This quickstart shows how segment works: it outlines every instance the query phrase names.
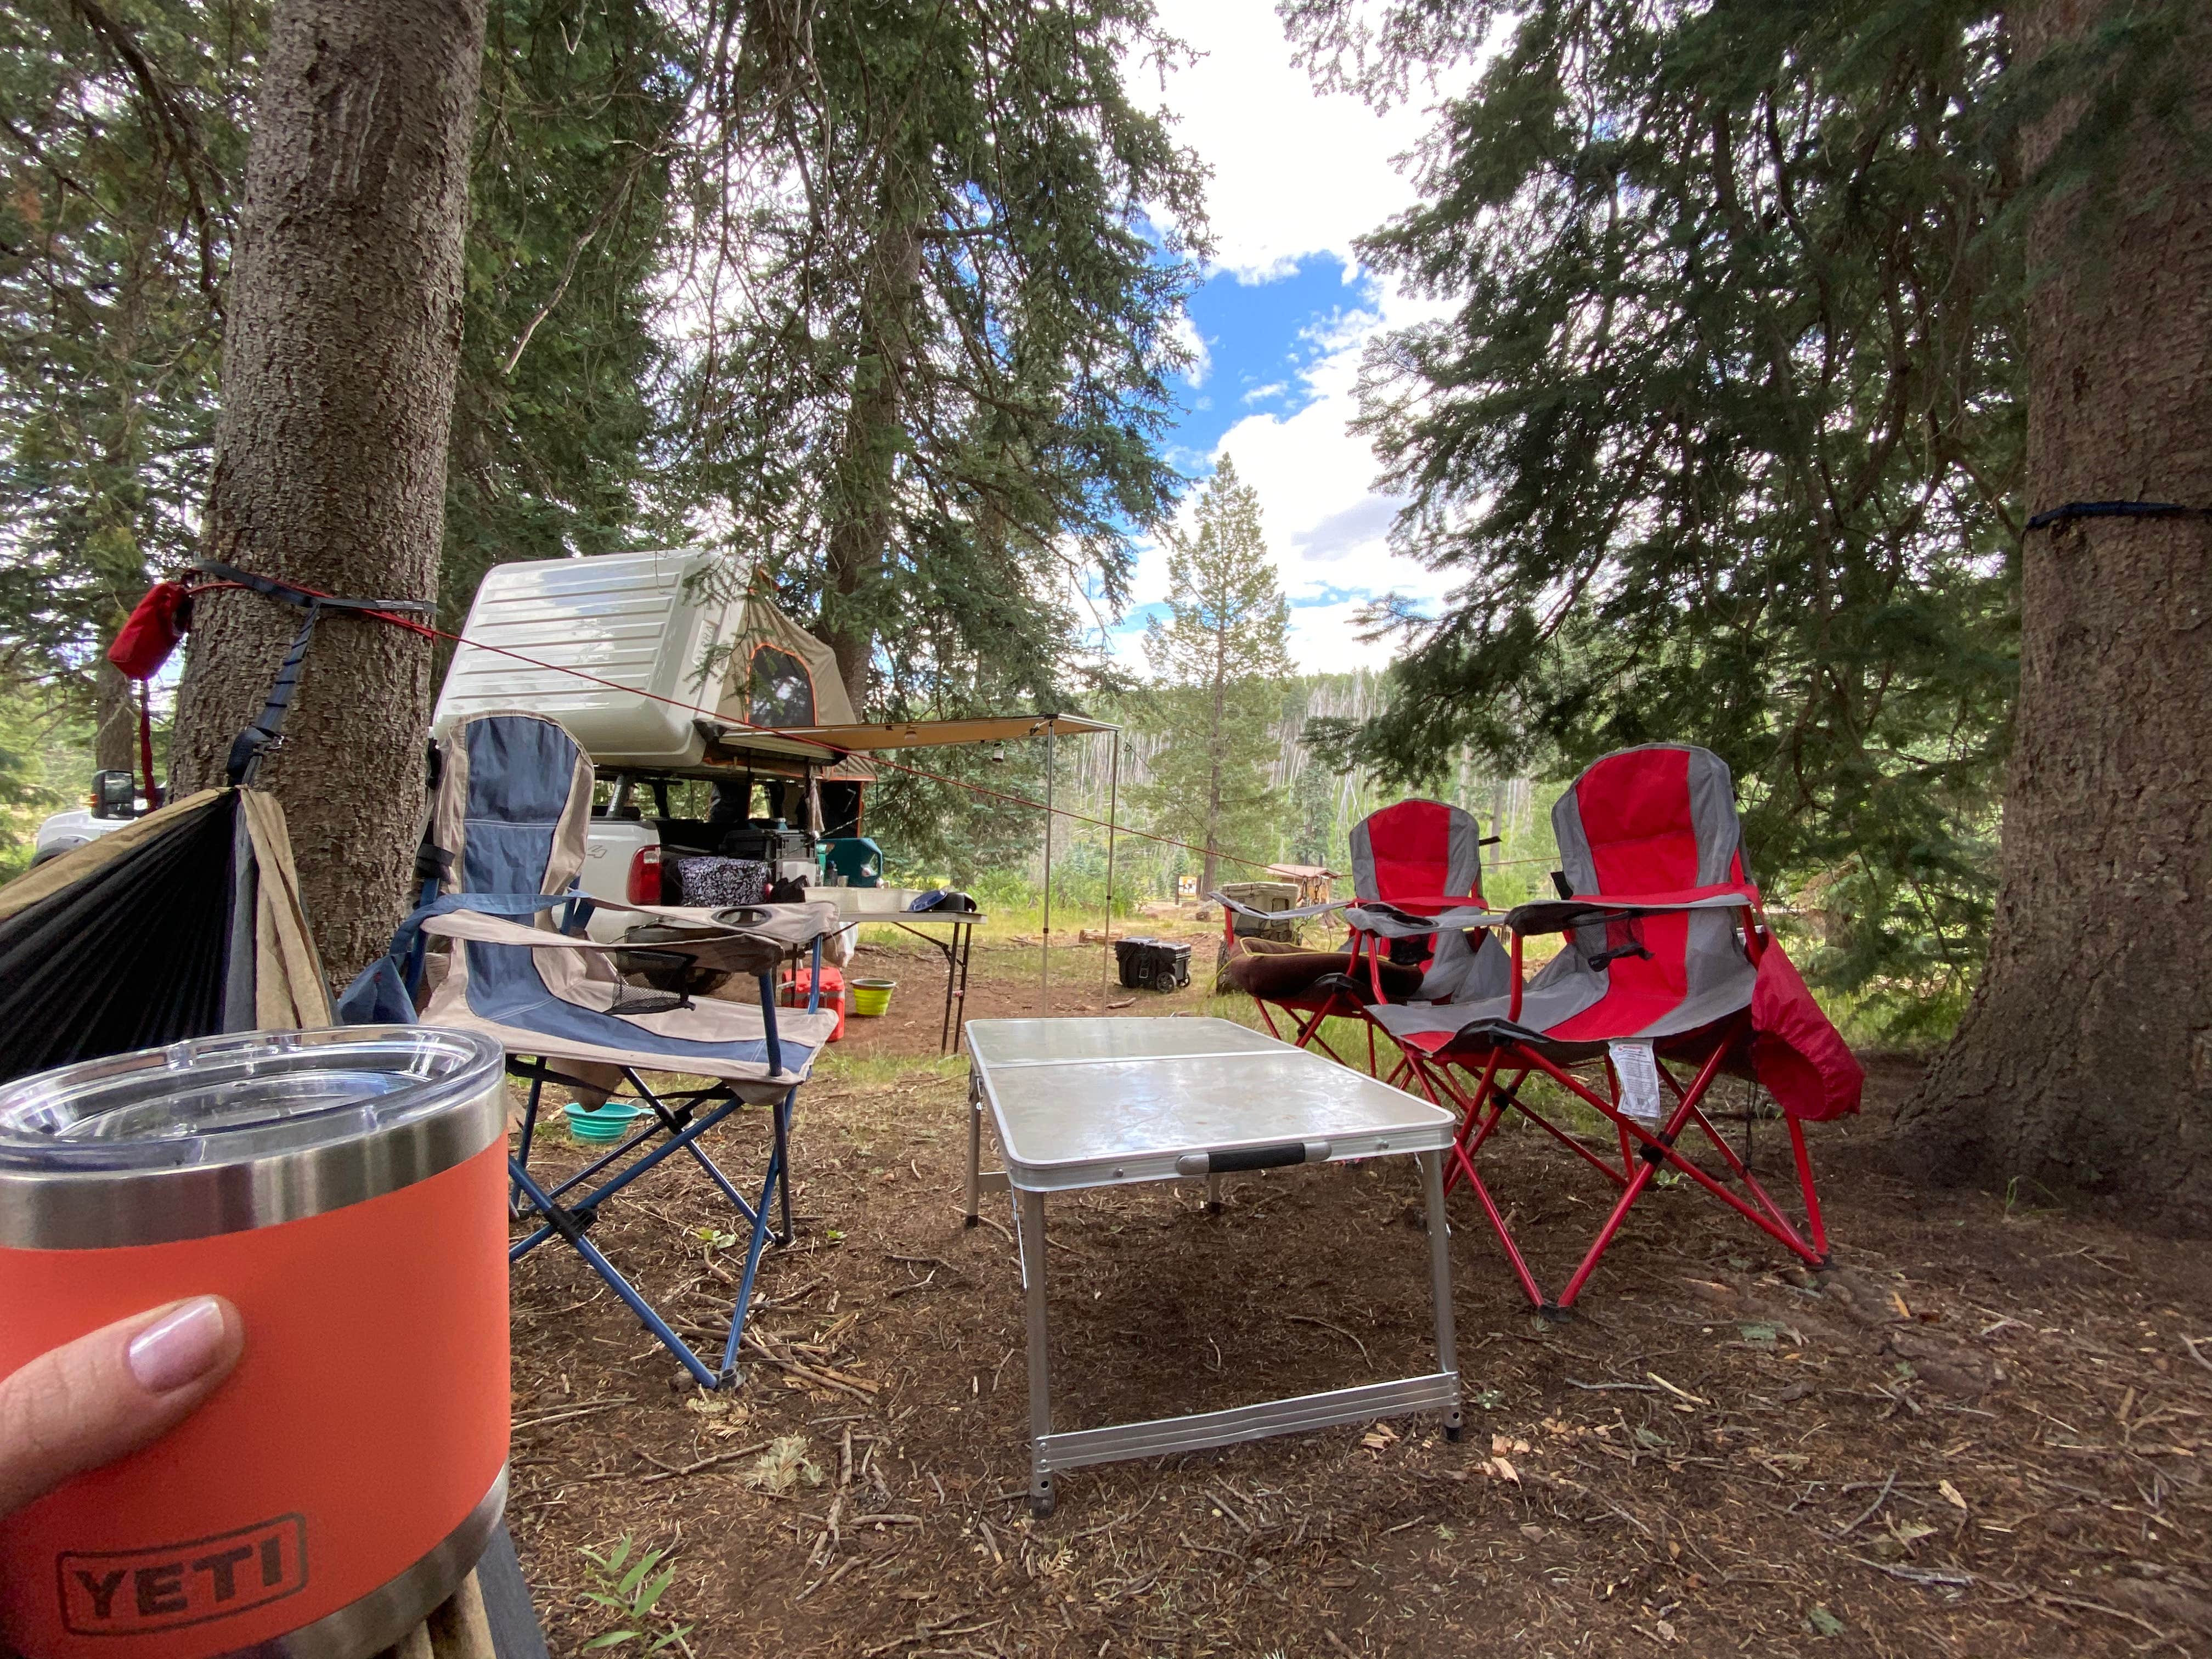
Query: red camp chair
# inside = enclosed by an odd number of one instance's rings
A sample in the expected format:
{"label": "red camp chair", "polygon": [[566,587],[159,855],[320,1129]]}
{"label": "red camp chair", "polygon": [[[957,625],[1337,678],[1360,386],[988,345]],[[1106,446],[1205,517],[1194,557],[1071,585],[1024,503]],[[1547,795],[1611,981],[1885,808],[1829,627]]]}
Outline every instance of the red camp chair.
{"label": "red camp chair", "polygon": [[[1346,946],[1339,952],[1304,952],[1232,960],[1231,980],[1253,994],[1271,1034],[1300,1047],[1312,1046],[1348,1066],[1320,1033],[1328,1018],[1362,1018],[1368,1030],[1368,1072],[1378,1074],[1374,1024],[1364,1020],[1367,1003],[1413,999],[1464,1000],[1503,993],[1510,973],[1502,950],[1486,933],[1419,930],[1419,921],[1455,909],[1483,910],[1480,827],[1470,813],[1443,803],[1417,798],[1380,809],[1356,825],[1350,838],[1355,898]],[[1277,1010],[1285,1018],[1289,1034],[1276,1021]]]}
{"label": "red camp chair", "polygon": [[[1553,810],[1565,897],[1519,907],[1508,916],[1514,975],[1509,994],[1481,1003],[1374,1007],[1370,1016],[1398,1041],[1431,1098],[1456,1104],[1464,1115],[1447,1180],[1473,1188],[1528,1297],[1547,1313],[1571,1309],[1633,1206],[1663,1168],[1696,1183],[1808,1264],[1825,1265],[1828,1247],[1801,1125],[1856,1109],[1863,1074],[1765,928],[1758,890],[1745,869],[1729,772],[1716,755],[1686,745],[1650,745],[1605,757],[1581,775]],[[1481,1152],[1509,1109],[1520,1113],[1607,1178],[1618,1193],[1615,1203],[1557,1301],[1547,1300],[1477,1167]],[[1806,1218],[1802,1229],[1787,1218],[1710,1121],[1707,1096],[1723,1069],[1758,1077],[1783,1105]],[[1536,1075],[1549,1079],[1607,1121],[1617,1136],[1618,1163],[1547,1117],[1524,1096],[1523,1085]],[[1523,987],[1520,968],[1525,935],[1564,933],[1562,951]],[[1719,1177],[1685,1155],[1676,1143],[1690,1129],[1710,1143],[1722,1166]]]}

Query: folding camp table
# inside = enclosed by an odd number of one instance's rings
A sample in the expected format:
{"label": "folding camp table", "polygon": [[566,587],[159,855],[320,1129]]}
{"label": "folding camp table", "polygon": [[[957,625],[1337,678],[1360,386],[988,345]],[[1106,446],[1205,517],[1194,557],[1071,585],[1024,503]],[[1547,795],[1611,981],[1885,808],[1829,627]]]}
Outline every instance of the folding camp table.
{"label": "folding camp table", "polygon": [[940,1054],[957,1052],[965,1020],[964,1009],[975,929],[988,919],[980,912],[938,909],[919,912],[863,908],[862,900],[874,890],[847,888],[809,888],[810,896],[836,902],[842,922],[855,926],[884,925],[896,927],[935,948],[945,960],[946,979],[940,1030]]}
{"label": "folding camp table", "polygon": [[[1449,1438],[1458,1439],[1461,1425],[1441,1162],[1456,1127],[1454,1115],[1370,1078],[1224,1019],[1092,1018],[977,1020],[968,1026],[972,1074],[965,1214],[973,1225],[981,1190],[1012,1190],[1027,1310],[1034,1514],[1051,1513],[1056,1472],[1096,1463],[1233,1444],[1275,1434],[1431,1410],[1443,1413]],[[1348,1158],[1415,1157],[1425,1188],[1438,1368],[1431,1373],[1204,1413],[1076,1431],[1053,1431],[1046,1308],[1045,1194]],[[981,1168],[981,1127],[988,1113],[1007,1167],[987,1176]]]}

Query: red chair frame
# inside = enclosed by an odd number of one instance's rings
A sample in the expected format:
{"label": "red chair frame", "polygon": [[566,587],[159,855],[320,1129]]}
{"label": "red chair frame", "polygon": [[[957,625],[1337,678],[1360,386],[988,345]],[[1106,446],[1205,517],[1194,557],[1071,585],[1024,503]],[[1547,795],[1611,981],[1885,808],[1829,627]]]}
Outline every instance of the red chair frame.
{"label": "red chair frame", "polygon": [[[1741,1064],[1752,1033],[1748,1008],[1704,1029],[1655,1044],[1655,1064],[1673,1108],[1656,1130],[1625,1113],[1620,1108],[1620,1083],[1609,1059],[1603,1061],[1607,1090],[1602,1095],[1535,1042],[1519,1041],[1446,1042],[1431,1050],[1414,1040],[1398,1040],[1428,1098],[1461,1111],[1462,1125],[1447,1155],[1446,1191],[1463,1182],[1473,1190],[1523,1291],[1541,1313],[1562,1317],[1571,1310],[1636,1204],[1663,1167],[1688,1177],[1806,1263],[1827,1266],[1829,1245],[1800,1120],[1784,1114],[1806,1219],[1802,1229],[1793,1224],[1712,1123],[1704,1108],[1705,1096],[1732,1059]],[[1618,1190],[1616,1201],[1556,1300],[1547,1297],[1474,1161],[1510,1109],[1534,1124],[1607,1179]],[[1519,1097],[1520,1086],[1534,1074],[1547,1078],[1611,1122],[1618,1137],[1618,1165]],[[1739,1195],[1680,1151],[1678,1138],[1691,1127],[1701,1133],[1749,1197]],[[1741,935],[1754,963],[1765,945],[1765,927],[1754,897],[1745,900]],[[1510,934],[1514,979],[1509,1019],[1521,1013],[1523,932]],[[1453,1082],[1455,1070],[1475,1079],[1471,1091]],[[1686,1084],[1667,1063],[1694,1068]]]}

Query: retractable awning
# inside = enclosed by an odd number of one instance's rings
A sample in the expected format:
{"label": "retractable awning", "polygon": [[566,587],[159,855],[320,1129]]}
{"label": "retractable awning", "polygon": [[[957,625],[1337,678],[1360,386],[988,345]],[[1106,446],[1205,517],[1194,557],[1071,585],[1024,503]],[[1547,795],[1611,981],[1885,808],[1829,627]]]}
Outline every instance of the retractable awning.
{"label": "retractable awning", "polygon": [[804,753],[803,744],[836,753],[946,746],[1117,731],[1118,727],[1111,723],[1067,714],[972,717],[950,720],[868,722],[798,727],[779,726],[772,734],[739,724],[720,721],[700,721],[716,738],[732,746]]}

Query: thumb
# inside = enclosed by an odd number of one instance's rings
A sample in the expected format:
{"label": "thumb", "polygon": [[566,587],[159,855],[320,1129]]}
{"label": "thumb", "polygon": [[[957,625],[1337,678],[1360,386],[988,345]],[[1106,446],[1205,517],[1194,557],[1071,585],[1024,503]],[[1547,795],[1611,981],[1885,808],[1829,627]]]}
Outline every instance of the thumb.
{"label": "thumb", "polygon": [[233,1370],[243,1349],[243,1328],[237,1309],[225,1298],[210,1296],[180,1301],[118,1321],[40,1356],[0,1382],[0,1517],[21,1508],[73,1476],[139,1450],[173,1427],[211,1395]]}

